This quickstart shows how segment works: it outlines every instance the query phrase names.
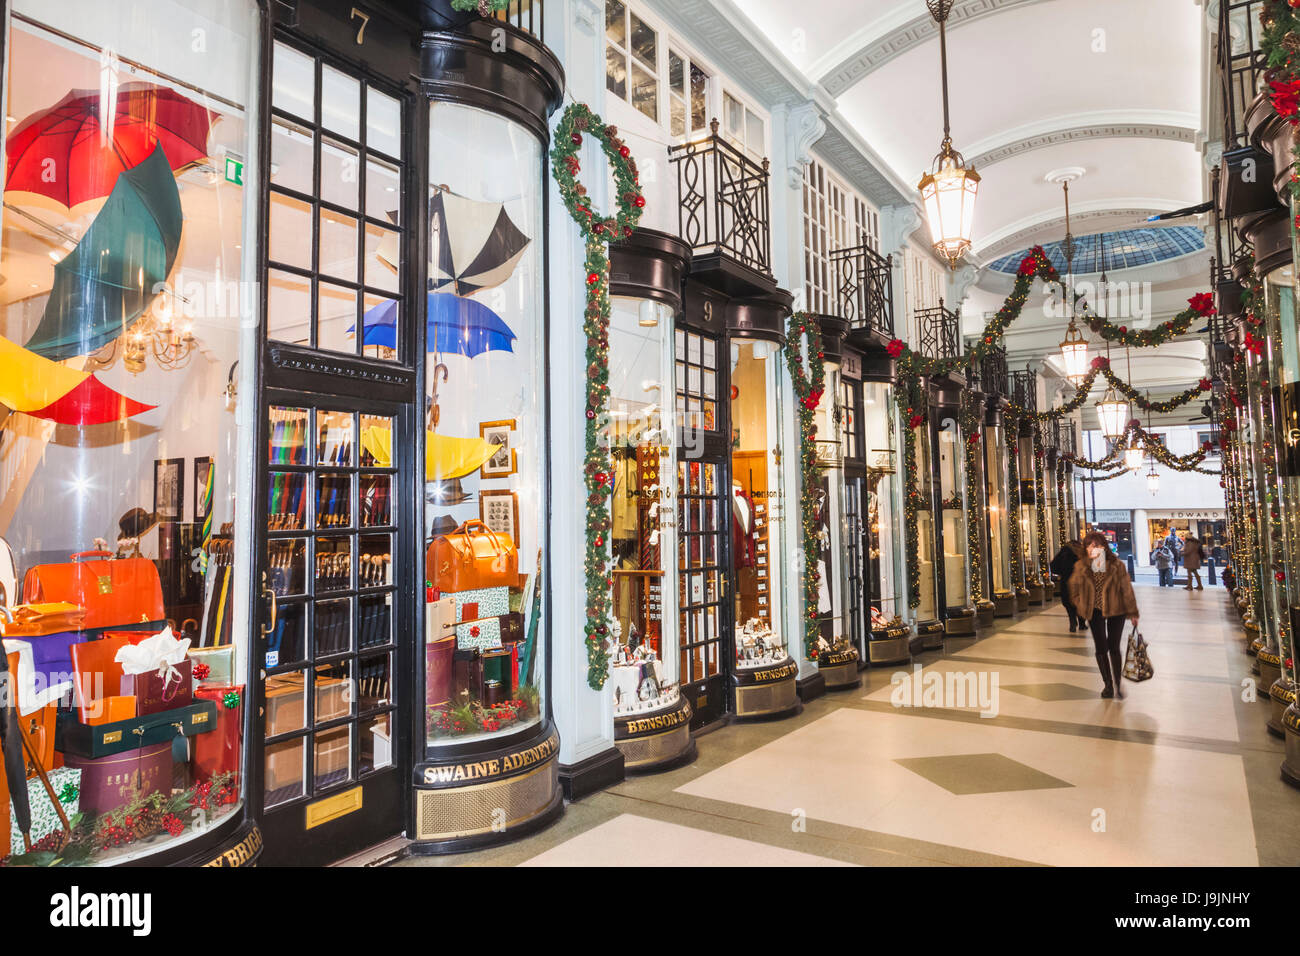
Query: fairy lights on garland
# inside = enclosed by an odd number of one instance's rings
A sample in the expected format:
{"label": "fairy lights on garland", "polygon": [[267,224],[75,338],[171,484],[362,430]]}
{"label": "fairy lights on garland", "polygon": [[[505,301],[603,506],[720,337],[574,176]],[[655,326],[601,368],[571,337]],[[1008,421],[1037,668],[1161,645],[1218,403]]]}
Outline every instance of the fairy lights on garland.
{"label": "fairy lights on garland", "polygon": [[[1021,262],[1011,292],[966,353],[956,357],[940,359],[921,355],[897,337],[889,342],[886,353],[896,361],[900,415],[910,431],[917,429],[925,420],[921,378],[929,376],[945,376],[965,371],[982,362],[999,344],[1007,328],[1021,316],[1035,279],[1061,285],[1060,275],[1040,245],[1032,247]],[[1188,308],[1151,330],[1129,330],[1091,312],[1083,295],[1074,296],[1080,313],[1094,333],[1107,341],[1134,347],[1155,347],[1189,331],[1194,319],[1207,317],[1215,313],[1211,293],[1200,293],[1188,299]],[[919,607],[919,563],[916,520],[921,497],[916,484],[914,437],[909,434],[904,456],[904,528],[908,557],[909,608]],[[1133,389],[1113,376],[1108,362],[1102,357],[1095,362],[1073,398],[1060,408],[1034,414],[1013,404],[1007,411],[1010,430],[1022,419],[1042,423],[1060,418],[1082,407],[1098,374],[1124,386],[1127,395]],[[1010,509],[1016,519],[1008,522],[1012,554],[1021,555],[1019,471],[1014,452],[1009,457]],[[1199,385],[1163,403],[1139,403],[1143,410],[1170,411],[1194,399],[1209,388],[1204,379]],[[1038,547],[1042,566],[1046,565],[1045,516],[1041,492],[1036,497]],[[1023,567],[1013,560],[1013,577],[1019,587],[1025,584]],[[1036,486],[1044,484],[1041,474],[1035,477]]]}
{"label": "fairy lights on garland", "polygon": [[981,479],[980,457],[982,453],[982,402],[977,393],[969,392],[964,396],[962,411],[962,433],[965,437],[965,475],[966,495],[965,512],[972,602],[977,606],[984,602],[982,557],[983,545],[980,533],[982,520],[980,477]]}
{"label": "fairy lights on garland", "polygon": [[[1300,43],[1296,40],[1300,32],[1300,15],[1291,0],[1265,0],[1260,12],[1260,19],[1263,29],[1260,38],[1260,50],[1264,54],[1266,69],[1265,75],[1270,89],[1270,97],[1274,110],[1294,128],[1300,126]],[[1293,167],[1288,187],[1293,200],[1300,200],[1300,181]],[[1300,161],[1300,144],[1292,144],[1293,155]]]}
{"label": "fairy lights on garland", "polygon": [[1092,361],[1091,368],[1077,388],[1074,396],[1062,405],[1044,412],[1031,413],[1014,402],[1010,402],[1011,409],[1020,417],[1038,422],[1046,422],[1059,419],[1081,408],[1087,399],[1098,376],[1103,377],[1137,407],[1144,411],[1160,414],[1167,414],[1197,399],[1211,390],[1212,384],[1209,379],[1203,378],[1194,386],[1165,401],[1152,402],[1130,384],[1115,374],[1106,356],[1097,356]]}
{"label": "fairy lights on garland", "polygon": [[1011,553],[1012,582],[1017,587],[1023,589],[1026,584],[1020,521],[1021,505],[1019,469],[1018,418],[1012,414],[1004,418],[1006,431],[1009,439],[1007,444],[1008,480],[1008,511],[1007,520],[1009,549]]}
{"label": "fairy lights on garland", "polygon": [[1034,478],[1036,488],[1035,497],[1035,531],[1039,573],[1044,584],[1050,583],[1051,577],[1048,567],[1052,556],[1048,553],[1047,535],[1046,490],[1044,481],[1045,469],[1045,455],[1040,428],[1035,424],[1032,437],[1033,444]]}
{"label": "fairy lights on garland", "polygon": [[[607,442],[601,440],[601,422],[607,409],[609,394],[609,241],[630,236],[640,219],[645,204],[635,163],[614,126],[607,126],[586,104],[574,103],[567,107],[556,128],[551,168],[564,204],[585,239],[584,269],[586,296],[584,315],[586,386],[584,475],[586,492],[585,557],[586,618],[584,628],[588,662],[587,681],[591,688],[601,690],[608,676],[609,654],[606,643],[611,617],[612,579],[609,575],[610,500],[613,469]],[[577,155],[586,133],[600,143],[612,170],[617,208],[615,216],[602,217],[594,211],[585,186],[576,177],[581,168]]]}
{"label": "fairy lights on garland", "polygon": [[[824,393],[825,371],[822,336],[818,322],[806,313],[798,312],[790,316],[784,350],[787,365],[798,401],[797,416],[799,429],[801,473],[800,526],[804,559],[804,609],[803,614],[804,648],[806,659],[815,660],[820,627],[818,616],[820,581],[817,557],[820,547],[816,509],[817,495],[822,470],[817,461],[815,412]],[[806,336],[808,342],[807,373],[803,351],[803,342]]]}
{"label": "fairy lights on garland", "polygon": [[1055,474],[1057,493],[1057,547],[1063,547],[1068,540],[1066,531],[1067,517],[1066,486],[1066,462],[1059,455],[1055,467]]}

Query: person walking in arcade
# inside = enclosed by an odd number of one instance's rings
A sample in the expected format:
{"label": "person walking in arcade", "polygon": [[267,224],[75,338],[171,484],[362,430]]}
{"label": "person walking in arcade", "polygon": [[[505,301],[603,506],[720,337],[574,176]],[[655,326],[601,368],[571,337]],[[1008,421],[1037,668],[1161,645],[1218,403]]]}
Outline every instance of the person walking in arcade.
{"label": "person walking in arcade", "polygon": [[1189,534],[1183,543],[1183,564],[1187,574],[1187,584],[1184,590],[1193,591],[1193,578],[1195,578],[1195,590],[1204,590],[1201,580],[1200,569],[1203,558],[1203,546],[1199,539]]}
{"label": "person walking in arcade", "polygon": [[1139,615],[1136,599],[1125,565],[1111,551],[1103,535],[1098,532],[1090,532],[1083,540],[1086,557],[1076,563],[1069,581],[1069,593],[1077,615],[1090,624],[1095,646],[1097,663],[1104,682],[1101,698],[1124,697],[1122,686],[1123,660],[1120,647],[1125,618],[1137,623]]}

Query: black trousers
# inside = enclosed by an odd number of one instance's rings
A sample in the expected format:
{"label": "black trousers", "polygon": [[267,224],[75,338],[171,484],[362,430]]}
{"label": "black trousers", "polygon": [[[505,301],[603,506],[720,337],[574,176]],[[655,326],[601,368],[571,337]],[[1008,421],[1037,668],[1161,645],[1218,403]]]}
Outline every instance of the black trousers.
{"label": "black trousers", "polygon": [[1090,624],[1095,646],[1097,662],[1106,687],[1113,687],[1118,685],[1123,673],[1123,659],[1120,647],[1125,621],[1125,615],[1104,617],[1099,609],[1094,611]]}
{"label": "black trousers", "polygon": [[1071,627],[1075,627],[1076,623],[1080,627],[1085,626],[1086,622],[1078,615],[1067,591],[1063,589],[1060,595],[1061,602],[1064,608],[1067,612],[1067,616]]}

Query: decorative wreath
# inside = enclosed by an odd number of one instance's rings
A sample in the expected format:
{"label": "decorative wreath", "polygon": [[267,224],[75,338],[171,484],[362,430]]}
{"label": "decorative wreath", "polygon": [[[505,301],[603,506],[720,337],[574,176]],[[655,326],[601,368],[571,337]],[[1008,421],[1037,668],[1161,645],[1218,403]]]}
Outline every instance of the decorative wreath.
{"label": "decorative wreath", "polygon": [[[586,616],[584,627],[588,661],[588,685],[600,691],[608,677],[609,653],[605,643],[610,630],[612,578],[608,574],[608,534],[612,524],[609,506],[613,470],[608,448],[599,438],[609,398],[609,329],[610,307],[608,287],[609,260],[607,242],[632,235],[645,206],[635,162],[613,126],[608,126],[584,104],[574,103],[566,109],[557,127],[551,166],[566,208],[586,239],[584,264],[586,296],[584,323],[587,384],[584,471],[586,494],[585,568]],[[585,133],[599,141],[611,165],[617,187],[618,213],[607,218],[594,212],[585,186],[576,177],[581,168],[577,155]]]}
{"label": "decorative wreath", "polygon": [[[805,654],[808,660],[816,660],[820,627],[817,617],[820,577],[817,566],[820,547],[816,515],[817,492],[821,470],[817,462],[815,412],[824,393],[825,373],[823,343],[819,323],[805,312],[792,314],[788,324],[784,353],[799,404],[797,409],[800,440],[801,492],[800,504],[802,544],[805,557],[804,574],[804,630]],[[804,335],[808,340],[807,373],[804,366],[803,344]]]}

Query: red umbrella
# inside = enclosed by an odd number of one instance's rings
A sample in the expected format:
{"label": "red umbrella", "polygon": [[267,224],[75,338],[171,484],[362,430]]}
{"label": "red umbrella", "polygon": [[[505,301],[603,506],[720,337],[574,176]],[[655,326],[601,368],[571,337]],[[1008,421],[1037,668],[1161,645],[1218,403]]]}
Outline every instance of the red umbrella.
{"label": "red umbrella", "polygon": [[174,171],[205,158],[209,132],[217,117],[201,105],[172,90],[146,83],[127,83],[118,88],[110,132],[104,124],[104,102],[96,90],[72,90],[54,107],[25,118],[8,136],[5,190],[40,194],[71,209],[81,203],[109,195],[121,172],[141,164],[160,143]]}

